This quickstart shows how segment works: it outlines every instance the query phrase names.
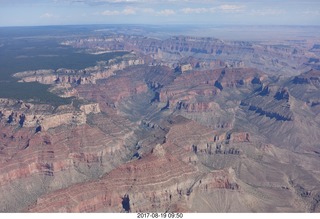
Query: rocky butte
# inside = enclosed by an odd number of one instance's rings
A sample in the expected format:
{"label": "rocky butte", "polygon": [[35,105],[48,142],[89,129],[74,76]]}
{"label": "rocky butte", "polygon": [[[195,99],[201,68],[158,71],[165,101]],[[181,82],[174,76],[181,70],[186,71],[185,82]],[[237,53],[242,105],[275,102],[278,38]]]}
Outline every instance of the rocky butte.
{"label": "rocky butte", "polygon": [[315,60],[320,57],[314,46],[308,43],[282,46],[256,42],[224,41],[213,38],[179,36],[161,40],[148,37],[120,34],[107,36],[84,37],[80,39],[63,41],[62,44],[94,53],[110,51],[130,51],[127,55],[112,60],[99,62],[94,66],[79,70],[59,68],[24,71],[13,74],[21,83],[36,82],[51,85],[50,91],[62,97],[73,97],[71,104],[57,106],[37,103],[31,100],[0,99],[0,212],[320,212],[320,95],[320,72]]}

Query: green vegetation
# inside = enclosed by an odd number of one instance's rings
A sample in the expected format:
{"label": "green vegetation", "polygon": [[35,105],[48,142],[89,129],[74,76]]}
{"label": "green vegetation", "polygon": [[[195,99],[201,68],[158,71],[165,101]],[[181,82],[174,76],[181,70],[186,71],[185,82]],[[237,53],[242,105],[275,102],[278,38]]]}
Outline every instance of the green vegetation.
{"label": "green vegetation", "polygon": [[49,39],[13,39],[4,45],[5,46],[0,47],[0,80],[13,80],[12,75],[17,72],[25,71],[29,70],[48,69],[68,68],[77,70],[96,65],[97,61],[106,61],[126,54],[129,52],[118,52],[106,53],[97,55],[82,53],[79,52],[73,48],[66,46],[59,45],[55,40]]}
{"label": "green vegetation", "polygon": [[29,83],[7,82],[2,82],[4,83],[0,83],[0,97],[8,98],[13,99],[25,100],[29,102],[50,104],[54,106],[57,106],[71,103],[72,98],[62,98],[47,91],[49,87],[48,85],[43,85],[35,82]]}
{"label": "green vegetation", "polygon": [[0,98],[8,98],[25,100],[40,103],[46,103],[54,105],[71,104],[71,98],[62,98],[48,91],[49,86],[37,83],[18,83],[16,79],[11,76],[17,72],[42,69],[55,69],[62,68],[75,69],[77,70],[96,65],[97,61],[106,61],[127,54],[127,52],[117,52],[95,55],[82,53],[71,47],[60,45],[57,39],[50,37],[38,37],[40,36],[14,38],[8,34],[8,36],[0,38],[1,45],[0,50]]}

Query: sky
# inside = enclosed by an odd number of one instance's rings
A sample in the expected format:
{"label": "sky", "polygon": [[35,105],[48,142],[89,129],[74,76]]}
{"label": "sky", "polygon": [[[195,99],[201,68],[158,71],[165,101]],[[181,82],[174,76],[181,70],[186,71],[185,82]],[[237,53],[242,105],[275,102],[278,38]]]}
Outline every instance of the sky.
{"label": "sky", "polygon": [[170,25],[182,24],[203,25],[320,25],[320,0],[0,0],[0,26],[32,26],[55,25],[94,24],[141,24]]}

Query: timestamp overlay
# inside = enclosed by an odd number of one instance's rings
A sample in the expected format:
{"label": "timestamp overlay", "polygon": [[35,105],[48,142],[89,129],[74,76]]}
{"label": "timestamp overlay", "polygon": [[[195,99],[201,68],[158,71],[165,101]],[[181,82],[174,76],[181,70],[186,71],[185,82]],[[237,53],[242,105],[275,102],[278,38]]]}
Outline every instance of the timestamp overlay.
{"label": "timestamp overlay", "polygon": [[158,219],[163,218],[183,218],[184,216],[184,214],[182,213],[137,213],[137,218],[160,218]]}
{"label": "timestamp overlay", "polygon": [[[96,218],[101,219],[120,219],[152,218],[172,218],[195,219],[243,219],[241,218],[250,219],[271,219],[269,218],[276,219],[278,218],[283,219],[298,219],[303,218],[308,219],[310,218],[315,219],[319,219],[319,214],[311,214],[303,213],[299,214],[291,213],[274,214],[266,213],[173,213],[168,212],[164,213],[85,213],[87,214],[79,213],[57,213],[53,214],[49,213],[38,214],[40,213],[31,214],[27,213],[15,214],[14,218],[29,219],[44,219],[42,218],[51,219],[56,219],[58,215],[59,219],[67,219],[75,217],[78,219]],[[1,214],[1,218],[12,218],[12,215],[8,213]]]}

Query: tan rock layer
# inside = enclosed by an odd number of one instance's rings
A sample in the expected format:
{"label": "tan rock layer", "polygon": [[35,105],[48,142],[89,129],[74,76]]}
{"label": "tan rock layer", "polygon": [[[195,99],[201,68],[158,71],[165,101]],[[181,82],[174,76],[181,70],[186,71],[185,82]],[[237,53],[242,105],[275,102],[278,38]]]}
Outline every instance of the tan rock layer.
{"label": "tan rock layer", "polygon": [[130,201],[130,212],[143,212],[158,211],[163,212],[171,209],[178,204],[181,199],[190,194],[190,189],[196,180],[198,189],[207,190],[215,188],[230,188],[230,178],[226,172],[222,171],[208,174],[202,182],[197,182],[197,178],[199,174],[193,166],[180,161],[167,153],[161,154],[155,152],[145,157],[141,160],[134,161],[123,165],[111,172],[100,180],[87,183],[79,184],[69,188],[61,190],[38,199],[36,204],[30,207],[27,211],[36,212],[124,212],[122,204],[123,198],[127,195]]}

